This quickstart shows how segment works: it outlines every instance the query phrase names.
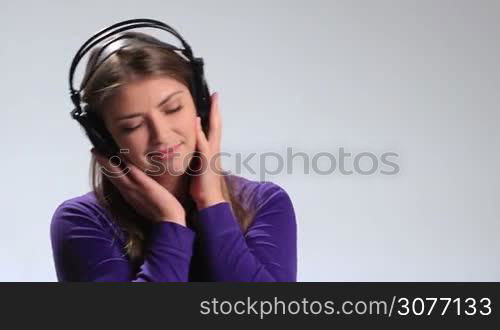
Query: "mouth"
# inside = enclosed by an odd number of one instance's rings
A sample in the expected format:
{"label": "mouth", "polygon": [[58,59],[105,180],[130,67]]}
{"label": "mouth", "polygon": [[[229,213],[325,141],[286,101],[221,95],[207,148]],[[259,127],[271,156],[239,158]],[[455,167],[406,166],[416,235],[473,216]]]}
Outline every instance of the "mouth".
{"label": "mouth", "polygon": [[161,148],[147,154],[148,157],[153,157],[153,156],[157,157],[161,159],[168,158],[170,158],[174,156],[176,152],[178,152],[181,146],[182,146],[182,142],[178,144],[168,148]]}

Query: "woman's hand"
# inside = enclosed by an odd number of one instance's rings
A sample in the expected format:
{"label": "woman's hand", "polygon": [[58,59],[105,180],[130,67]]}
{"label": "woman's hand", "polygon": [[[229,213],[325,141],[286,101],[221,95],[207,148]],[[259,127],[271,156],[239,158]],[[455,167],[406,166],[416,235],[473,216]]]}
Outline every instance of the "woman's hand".
{"label": "woman's hand", "polygon": [[180,202],[165,188],[137,167],[130,163],[126,163],[125,168],[119,173],[116,172],[118,167],[111,164],[111,160],[100,154],[93,148],[92,152],[101,166],[103,173],[119,191],[124,199],[141,215],[154,222],[167,221],[173,222],[181,225],[186,226],[185,215],[185,211]]}
{"label": "woman's hand", "polygon": [[196,147],[200,155],[198,164],[200,165],[192,179],[190,187],[190,193],[197,206],[198,210],[220,203],[225,201],[222,192],[222,171],[220,163],[221,123],[221,118],[219,110],[218,93],[214,93],[211,97],[210,124],[208,140],[203,131],[201,124],[201,118],[197,116],[196,131],[197,138]]}

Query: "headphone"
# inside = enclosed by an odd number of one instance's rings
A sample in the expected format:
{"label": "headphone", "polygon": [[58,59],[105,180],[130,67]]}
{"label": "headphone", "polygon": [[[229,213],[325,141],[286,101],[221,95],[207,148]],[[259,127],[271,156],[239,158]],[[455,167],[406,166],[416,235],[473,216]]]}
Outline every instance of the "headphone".
{"label": "headphone", "polygon": [[[211,103],[209,88],[205,79],[203,67],[204,63],[202,57],[194,57],[191,47],[176,30],[163,22],[151,19],[130,19],[112,25],[99,31],[86,41],[77,52],[72,61],[69,73],[69,87],[71,100],[75,107],[70,114],[82,126],[91,142],[97,151],[108,157],[115,155],[120,151],[104,124],[103,120],[98,119],[97,112],[81,100],[81,92],[91,77],[105,60],[121,49],[129,46],[136,40],[155,44],[160,47],[180,52],[188,59],[192,69],[191,91],[198,114],[201,118],[202,128],[207,135],[209,127],[209,115]],[[106,39],[107,40],[96,56],[92,68],[87,74],[80,90],[74,89],[73,80],[76,69],[83,56],[95,46]],[[179,40],[183,48],[179,48],[161,41],[145,40],[139,36],[122,32],[137,28],[155,28],[168,32]]]}

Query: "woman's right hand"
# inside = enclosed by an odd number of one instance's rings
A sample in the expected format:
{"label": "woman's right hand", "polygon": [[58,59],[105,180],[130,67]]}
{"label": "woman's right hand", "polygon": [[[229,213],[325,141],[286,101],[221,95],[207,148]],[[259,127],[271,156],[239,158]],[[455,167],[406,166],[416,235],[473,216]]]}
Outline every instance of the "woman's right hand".
{"label": "woman's right hand", "polygon": [[165,188],[133,164],[127,163],[126,168],[117,173],[118,166],[112,164],[110,159],[100,154],[94,149],[91,150],[99,164],[103,167],[103,173],[119,191],[124,199],[140,214],[153,222],[170,221],[181,225],[186,226],[185,216],[185,210],[177,198]]}

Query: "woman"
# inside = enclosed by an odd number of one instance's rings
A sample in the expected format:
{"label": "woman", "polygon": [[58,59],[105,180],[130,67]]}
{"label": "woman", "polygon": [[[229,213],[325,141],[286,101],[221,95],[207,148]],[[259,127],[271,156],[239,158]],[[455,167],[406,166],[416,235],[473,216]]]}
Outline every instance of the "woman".
{"label": "woman", "polygon": [[296,235],[296,220],[291,200],[282,188],[272,182],[257,182],[222,171],[219,158],[221,135],[221,120],[217,93],[212,94],[209,119],[209,132],[205,134],[192,96],[191,83],[193,72],[188,61],[173,50],[158,46],[159,40],[141,32],[124,32],[134,42],[112,54],[92,74],[92,67],[101,48],[92,49],[82,86],[82,100],[92,108],[121,152],[113,159],[122,162],[119,166],[93,148],[91,161],[92,191],[65,201],[59,205],[53,216],[51,226],[51,240],[58,281],[128,281],[137,282],[232,281],[296,281],[297,266]]}

